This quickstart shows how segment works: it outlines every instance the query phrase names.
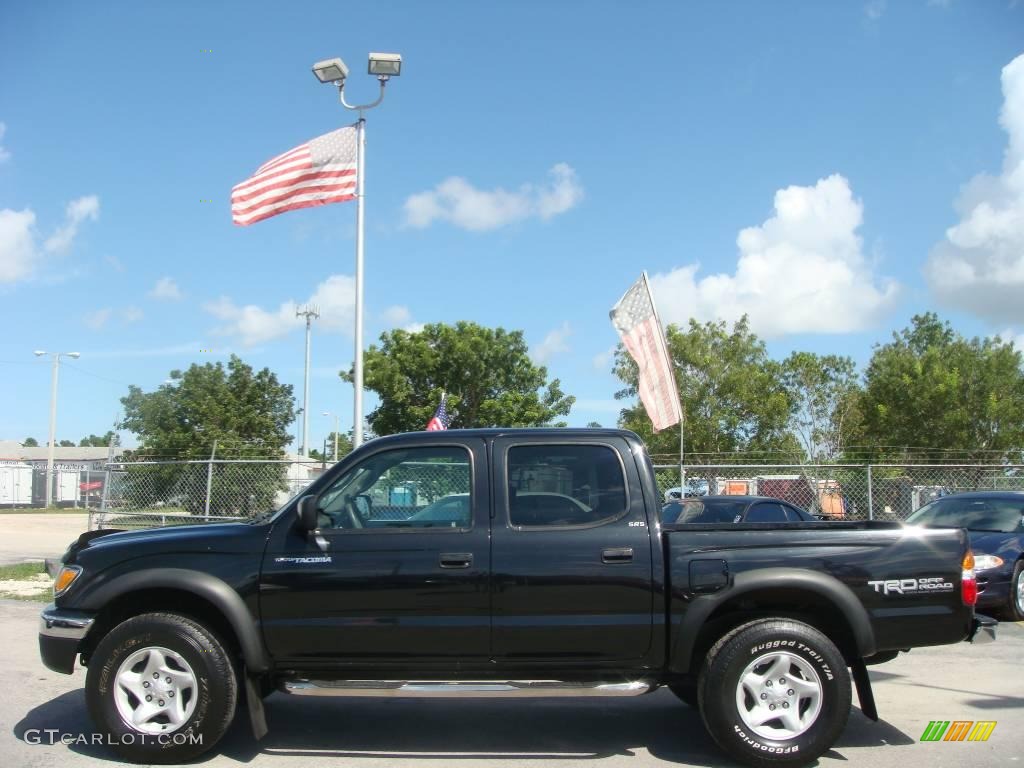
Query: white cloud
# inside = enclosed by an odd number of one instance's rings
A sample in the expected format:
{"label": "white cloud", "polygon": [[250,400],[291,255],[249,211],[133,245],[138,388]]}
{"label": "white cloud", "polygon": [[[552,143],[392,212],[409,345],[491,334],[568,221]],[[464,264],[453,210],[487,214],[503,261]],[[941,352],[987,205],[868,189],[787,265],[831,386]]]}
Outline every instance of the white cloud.
{"label": "white cloud", "polygon": [[133,324],[140,321],[144,317],[144,313],[140,308],[133,306],[129,306],[122,309],[120,314],[125,323],[129,324]]}
{"label": "white cloud", "polygon": [[877,21],[885,13],[887,2],[886,0],[869,0],[864,7],[864,13],[870,21]]}
{"label": "white cloud", "polygon": [[583,190],[573,169],[567,163],[558,163],[550,169],[547,181],[538,185],[526,183],[514,192],[499,188],[492,190],[480,190],[462,177],[448,177],[432,190],[411,195],[404,203],[406,225],[416,228],[424,228],[439,220],[447,221],[460,228],[472,231],[484,231],[494,229],[532,217],[537,217],[546,220],[569,210],[577,205],[583,198]]}
{"label": "white cloud", "polygon": [[304,326],[305,320],[294,313],[303,305],[316,305],[320,313],[319,319],[313,321],[315,328],[351,335],[353,331],[355,286],[354,278],[344,275],[332,275],[320,284],[308,300],[301,304],[291,299],[284,302],[275,310],[267,310],[255,305],[238,306],[230,298],[223,296],[204,305],[203,309],[225,323],[214,330],[218,334],[238,337],[243,346],[248,347],[285,336],[294,330]]}
{"label": "white cloud", "polygon": [[[11,155],[1,144],[0,147],[0,164],[10,159]],[[6,130],[6,124],[0,121],[0,141],[2,141]]]}
{"label": "white cloud", "polygon": [[85,314],[84,321],[86,326],[93,330],[100,330],[108,323],[113,311],[109,308],[101,308]]}
{"label": "white cloud", "polygon": [[100,205],[98,197],[93,194],[76,199],[69,203],[66,210],[65,223],[54,232],[44,243],[45,251],[52,253],[63,253],[69,249],[77,233],[80,224],[87,219],[94,221],[98,219]]}
{"label": "white cloud", "polygon": [[39,257],[35,236],[35,214],[30,210],[16,211],[4,208],[0,213],[0,284],[17,282],[30,276]]}
{"label": "white cloud", "polygon": [[867,328],[892,305],[898,293],[897,283],[874,276],[857,232],[862,222],[863,205],[853,197],[847,179],[836,173],[810,187],[792,186],[776,192],[774,202],[775,214],[760,226],[744,228],[737,237],[739,256],[734,274],[716,274],[698,278],[699,264],[691,264],[651,278],[660,316],[665,322],[685,325],[691,316],[700,321],[722,319],[733,322],[746,313],[756,334],[769,338],[795,333],[843,333]]}
{"label": "white cloud", "polygon": [[592,363],[594,369],[606,372],[610,370],[610,366],[614,358],[616,347],[613,346],[593,356]]}
{"label": "white cloud", "polygon": [[391,328],[401,328],[410,333],[417,333],[423,330],[426,324],[419,322],[413,322],[410,310],[406,307],[402,305],[395,305],[385,309],[382,314],[382,318],[385,324]]}
{"label": "white cloud", "polygon": [[148,294],[152,298],[160,300],[176,301],[181,299],[183,295],[179,287],[173,278],[169,277],[160,277]]}
{"label": "white cloud", "polygon": [[105,263],[117,272],[124,272],[125,270],[124,264],[115,256],[107,255],[103,257]]}
{"label": "white cloud", "polygon": [[1004,342],[1010,342],[1014,343],[1016,349],[1020,351],[1024,351],[1024,333],[1018,333],[1011,328],[1007,328],[997,335]]}
{"label": "white cloud", "polygon": [[11,283],[30,278],[39,264],[47,253],[61,253],[69,249],[82,221],[89,219],[94,220],[98,217],[99,201],[95,194],[74,200],[67,206],[65,222],[40,247],[35,214],[30,208],[19,211],[8,209],[0,209],[0,283]]}
{"label": "white cloud", "polygon": [[547,363],[553,356],[569,351],[568,338],[573,332],[568,322],[564,322],[561,326],[548,332],[539,344],[531,348],[530,353],[533,360],[538,363]]}
{"label": "white cloud", "polygon": [[1024,321],[1024,303],[1019,299],[1024,285],[1024,55],[1020,55],[1002,69],[1003,105],[999,120],[1009,139],[1000,176],[981,174],[975,177],[963,188],[955,206],[961,220],[946,231],[945,238],[932,249],[925,271],[929,284],[937,297],[947,305],[969,311],[990,321],[1015,323]]}

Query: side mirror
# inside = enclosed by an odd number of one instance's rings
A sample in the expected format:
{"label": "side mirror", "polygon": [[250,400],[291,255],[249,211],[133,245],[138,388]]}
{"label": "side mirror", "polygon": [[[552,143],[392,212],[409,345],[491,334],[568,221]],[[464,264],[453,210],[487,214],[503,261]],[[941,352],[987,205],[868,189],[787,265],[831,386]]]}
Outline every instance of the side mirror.
{"label": "side mirror", "polygon": [[299,528],[308,532],[318,529],[318,517],[317,496],[307,495],[300,499],[296,508],[298,523]]}

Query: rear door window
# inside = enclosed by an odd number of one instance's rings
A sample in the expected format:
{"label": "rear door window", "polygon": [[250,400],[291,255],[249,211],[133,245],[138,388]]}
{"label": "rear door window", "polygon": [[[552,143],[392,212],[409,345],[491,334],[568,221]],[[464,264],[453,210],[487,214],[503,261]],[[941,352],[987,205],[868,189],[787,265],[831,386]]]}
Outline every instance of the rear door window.
{"label": "rear door window", "polygon": [[508,506],[511,526],[524,528],[587,526],[609,522],[627,513],[627,500],[623,468],[617,453],[611,447],[600,445],[546,445],[512,446],[508,452]]}

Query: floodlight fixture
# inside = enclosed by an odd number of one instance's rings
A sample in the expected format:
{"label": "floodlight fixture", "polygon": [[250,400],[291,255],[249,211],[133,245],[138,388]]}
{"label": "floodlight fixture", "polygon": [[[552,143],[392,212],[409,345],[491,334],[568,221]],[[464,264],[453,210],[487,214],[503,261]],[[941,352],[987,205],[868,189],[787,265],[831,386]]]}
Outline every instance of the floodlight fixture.
{"label": "floodlight fixture", "polygon": [[81,356],[79,352],[68,352],[70,353],[65,353],[65,355],[72,358],[77,359]]}
{"label": "floodlight fixture", "polygon": [[368,74],[384,77],[400,76],[402,60],[400,54],[371,52],[368,59]]}
{"label": "floodlight fixture", "polygon": [[38,356],[42,356],[47,354],[48,353],[44,350],[35,350],[33,354],[38,357]]}
{"label": "floodlight fixture", "polygon": [[312,70],[314,74],[321,83],[343,82],[348,77],[348,69],[344,62],[339,58],[334,58],[321,61],[313,65]]}

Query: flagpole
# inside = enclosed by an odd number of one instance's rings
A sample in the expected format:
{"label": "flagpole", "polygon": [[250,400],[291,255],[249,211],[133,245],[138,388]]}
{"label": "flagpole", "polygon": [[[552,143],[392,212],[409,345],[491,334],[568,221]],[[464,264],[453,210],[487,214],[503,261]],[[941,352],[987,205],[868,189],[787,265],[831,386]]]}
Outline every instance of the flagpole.
{"label": "flagpole", "polygon": [[364,112],[380,104],[383,100],[388,76],[380,75],[378,79],[380,88],[378,98],[369,104],[353,105],[347,103],[344,96],[344,80],[339,86],[339,96],[341,104],[348,110],[357,111],[359,116],[356,126],[357,134],[357,205],[355,291],[355,319],[354,323],[355,351],[353,370],[354,397],[353,404],[353,448],[358,448],[363,441],[363,307],[364,300],[363,281],[364,251],[365,163],[365,146],[366,124]]}
{"label": "flagpole", "polygon": [[[355,337],[354,384],[353,448],[358,448],[363,441],[363,408],[362,404],[363,386],[363,314],[364,218],[365,176],[365,148],[366,120],[360,110],[357,126],[357,145],[358,149],[357,170],[356,256],[355,277],[356,284],[354,333]],[[383,96],[383,82],[380,90]]]}

